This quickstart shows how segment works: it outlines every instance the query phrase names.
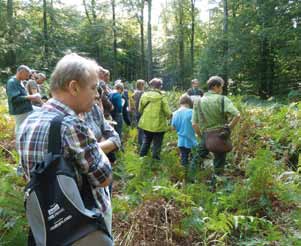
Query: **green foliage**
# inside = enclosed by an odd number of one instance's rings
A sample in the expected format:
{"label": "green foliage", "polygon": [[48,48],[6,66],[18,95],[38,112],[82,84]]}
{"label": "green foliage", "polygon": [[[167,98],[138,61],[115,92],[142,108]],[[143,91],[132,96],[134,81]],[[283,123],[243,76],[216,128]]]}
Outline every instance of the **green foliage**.
{"label": "green foliage", "polygon": [[[177,138],[175,131],[166,131],[162,150],[161,161],[154,161],[148,156],[139,158],[137,147],[137,129],[125,128],[124,152],[119,152],[117,164],[113,167],[114,173],[113,200],[113,213],[116,221],[113,223],[114,235],[123,235],[130,240],[133,230],[140,228],[138,224],[130,224],[138,215],[142,217],[134,221],[144,224],[147,208],[150,215],[153,210],[166,212],[162,217],[172,230],[173,243],[181,245],[199,244],[206,245],[278,245],[298,245],[301,227],[300,212],[301,195],[300,176],[292,171],[287,164],[290,153],[297,152],[297,163],[299,158],[300,132],[291,128],[299,128],[300,121],[299,104],[284,105],[272,104],[262,104],[256,100],[243,102],[241,97],[232,98],[242,115],[240,126],[235,129],[232,136],[235,148],[229,156],[225,176],[218,178],[216,190],[213,192],[209,184],[211,172],[210,168],[202,169],[198,167],[195,173],[195,183],[187,183],[185,179],[185,169],[180,165],[179,154],[176,146]],[[27,229],[23,206],[23,188],[25,184],[23,180],[15,175],[16,153],[9,148],[10,154],[5,150],[0,153],[0,241],[7,245],[24,245]],[[0,145],[13,138],[13,126],[9,117],[0,120],[1,128]],[[182,92],[167,92],[168,100],[175,111],[178,106],[178,99]],[[179,212],[175,221],[171,220],[171,216],[167,211],[170,204]],[[165,201],[158,204],[155,209],[150,206],[155,201]],[[6,107],[0,108],[2,112],[7,113]],[[185,240],[186,244],[181,241],[177,242],[178,238]],[[145,224],[143,228],[151,225]],[[148,204],[145,208],[142,204]]]}
{"label": "green foliage", "polygon": [[1,242],[5,245],[12,245],[24,246],[26,241],[28,230],[24,212],[23,197],[23,188],[25,184],[21,178],[16,176],[15,171],[11,164],[6,164],[3,159],[1,159],[0,166],[0,227],[0,234]]}

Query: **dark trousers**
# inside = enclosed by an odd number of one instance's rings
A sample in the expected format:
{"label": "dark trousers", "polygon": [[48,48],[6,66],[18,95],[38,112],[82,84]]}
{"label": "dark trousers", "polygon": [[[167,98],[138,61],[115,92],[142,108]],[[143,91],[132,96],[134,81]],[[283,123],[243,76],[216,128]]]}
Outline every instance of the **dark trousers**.
{"label": "dark trousers", "polygon": [[119,135],[121,142],[122,140],[122,129],[123,121],[123,117],[122,113],[115,113],[117,114],[113,115],[112,119],[113,117],[113,119],[117,124],[116,126],[115,124],[115,129],[116,131]]}
{"label": "dark trousers", "polygon": [[[210,152],[206,149],[205,142],[205,138],[204,133],[201,138],[201,140],[199,144],[195,154],[193,155],[192,164],[192,169],[196,168],[197,164],[201,162],[203,158],[205,158],[209,153]],[[213,160],[214,168],[214,173],[218,175],[223,173],[225,164],[226,162],[226,153],[213,153],[214,155],[214,162]]]}
{"label": "dark trousers", "polygon": [[184,167],[187,167],[189,163],[191,153],[191,149],[189,148],[183,147],[179,147],[180,151],[181,163]]}
{"label": "dark trousers", "polygon": [[143,142],[141,147],[140,154],[141,157],[146,156],[150,147],[150,146],[152,142],[152,158],[160,160],[160,154],[163,140],[164,134],[164,132],[151,132],[144,130]]}
{"label": "dark trousers", "polygon": [[138,127],[137,126],[138,134],[138,145],[141,146],[142,146],[143,143],[144,133],[143,129],[142,129]]}

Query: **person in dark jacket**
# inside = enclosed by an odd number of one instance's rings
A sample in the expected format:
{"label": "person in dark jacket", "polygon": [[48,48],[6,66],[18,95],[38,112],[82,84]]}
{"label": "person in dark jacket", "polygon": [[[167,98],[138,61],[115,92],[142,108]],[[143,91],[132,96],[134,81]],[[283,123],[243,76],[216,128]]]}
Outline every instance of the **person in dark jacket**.
{"label": "person in dark jacket", "polygon": [[193,102],[197,99],[201,98],[203,96],[204,92],[199,87],[199,81],[197,79],[193,79],[191,82],[191,88],[187,90],[187,95],[191,98]]}
{"label": "person in dark jacket", "polygon": [[9,113],[14,116],[15,120],[15,132],[17,132],[21,124],[32,111],[33,111],[32,102],[38,102],[40,99],[40,97],[36,95],[28,95],[24,85],[23,86],[23,81],[28,80],[30,75],[30,68],[24,65],[22,65],[17,68],[17,72],[15,76],[11,77],[7,82],[6,89],[8,100]]}

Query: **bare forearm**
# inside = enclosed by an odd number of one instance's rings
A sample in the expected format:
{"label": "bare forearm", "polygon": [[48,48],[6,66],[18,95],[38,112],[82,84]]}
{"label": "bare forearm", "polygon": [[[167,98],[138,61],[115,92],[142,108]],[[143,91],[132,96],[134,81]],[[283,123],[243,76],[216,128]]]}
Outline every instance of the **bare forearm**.
{"label": "bare forearm", "polygon": [[99,145],[99,146],[105,154],[109,153],[115,150],[116,150],[117,147],[116,146],[113,142],[109,140],[104,140],[106,141],[103,141],[97,144]]}
{"label": "bare forearm", "polygon": [[192,126],[195,131],[195,133],[198,134],[196,135],[200,137],[201,136],[201,132],[199,126],[196,124],[192,124]]}
{"label": "bare forearm", "polygon": [[239,121],[240,119],[240,115],[236,115],[238,116],[235,116],[229,124],[230,129],[233,129]]}

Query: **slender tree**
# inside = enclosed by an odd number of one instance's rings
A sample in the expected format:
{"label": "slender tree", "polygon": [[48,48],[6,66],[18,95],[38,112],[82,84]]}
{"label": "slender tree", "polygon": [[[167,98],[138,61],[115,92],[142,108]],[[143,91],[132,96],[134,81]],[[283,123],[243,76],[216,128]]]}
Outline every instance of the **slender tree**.
{"label": "slender tree", "polygon": [[49,40],[48,33],[47,16],[47,1],[45,0],[43,0],[43,27],[44,45],[44,66],[45,64],[48,68],[49,51]]}
{"label": "slender tree", "polygon": [[113,74],[113,78],[117,76],[118,75],[117,68],[117,41],[116,24],[116,15],[115,10],[116,12],[115,0],[111,0],[112,12],[112,20],[113,38]]}
{"label": "slender tree", "polygon": [[140,2],[140,14],[139,18],[140,34],[140,40],[141,58],[141,74],[142,78],[145,78],[145,58],[144,41],[144,0],[139,0]]}
{"label": "slender tree", "polygon": [[13,0],[7,0],[7,12],[8,30],[8,40],[9,48],[6,54],[6,65],[12,67],[16,65],[16,54],[14,36],[15,24],[14,22],[13,9],[14,4]]}
{"label": "slender tree", "polygon": [[185,71],[185,60],[184,62],[185,56],[185,52],[184,33],[184,9],[182,0],[179,0],[178,3],[178,17],[177,15],[178,21],[178,26],[179,32],[178,36],[179,48],[179,57],[180,79],[181,86],[184,87]]}
{"label": "slender tree", "polygon": [[190,47],[190,57],[191,71],[192,76],[194,72],[194,51],[195,33],[195,1],[197,0],[191,0],[191,30]]}
{"label": "slender tree", "polygon": [[152,27],[151,23],[152,5],[152,0],[146,0],[148,4],[148,30],[147,34],[148,40],[147,59],[148,63],[148,73],[147,75],[149,81],[152,78],[153,74],[153,66],[152,49]]}
{"label": "slender tree", "polygon": [[224,86],[223,94],[227,95],[228,91],[228,50],[228,4],[227,0],[223,0],[223,15],[224,13],[223,22],[223,67],[222,76],[224,80],[225,83]]}

